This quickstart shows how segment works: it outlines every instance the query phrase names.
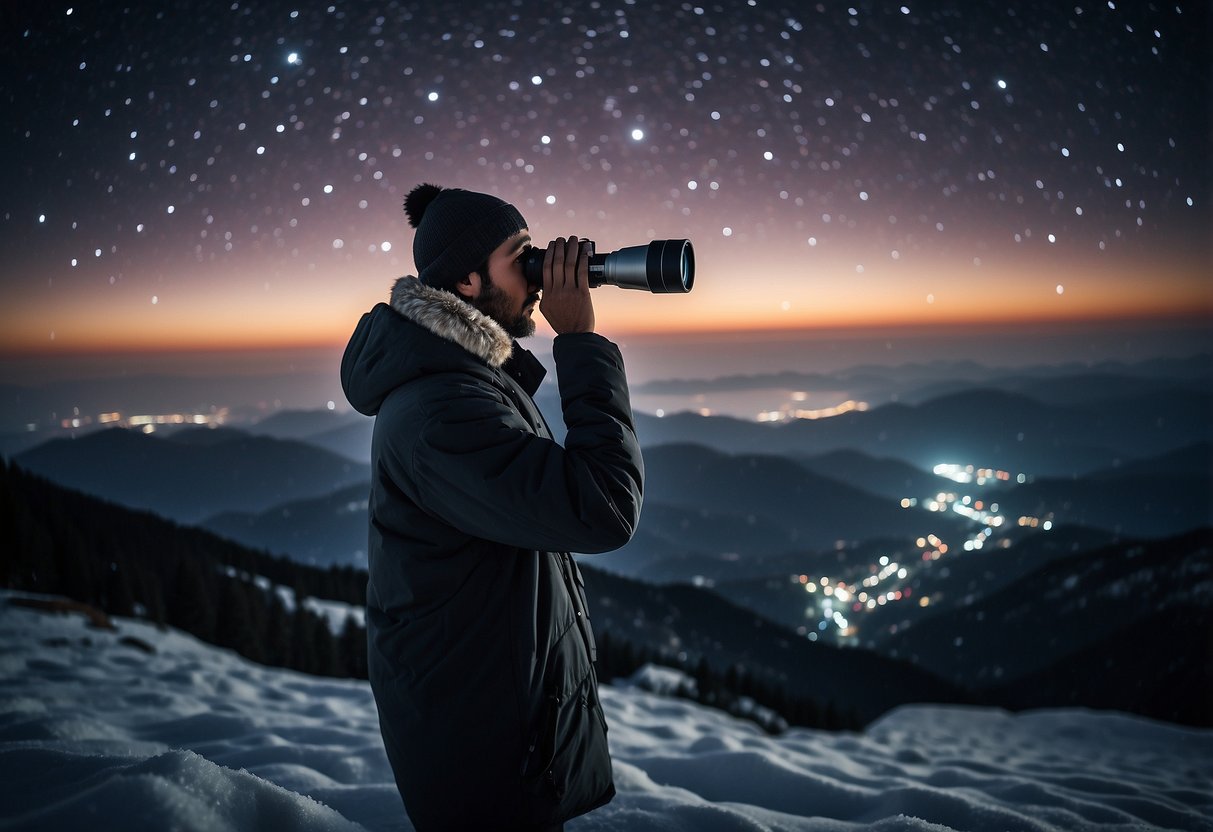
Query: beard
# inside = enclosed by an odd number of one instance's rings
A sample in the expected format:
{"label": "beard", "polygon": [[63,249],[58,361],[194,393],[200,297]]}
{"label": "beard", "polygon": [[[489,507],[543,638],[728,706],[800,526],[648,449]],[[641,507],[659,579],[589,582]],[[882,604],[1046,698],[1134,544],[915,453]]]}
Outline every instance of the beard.
{"label": "beard", "polygon": [[[505,292],[493,284],[487,274],[483,274],[481,292],[472,305],[503,327],[506,333],[514,338],[521,338],[533,335],[536,327],[534,320],[522,310],[516,313],[511,309],[511,300]],[[537,294],[527,300],[538,300]]]}

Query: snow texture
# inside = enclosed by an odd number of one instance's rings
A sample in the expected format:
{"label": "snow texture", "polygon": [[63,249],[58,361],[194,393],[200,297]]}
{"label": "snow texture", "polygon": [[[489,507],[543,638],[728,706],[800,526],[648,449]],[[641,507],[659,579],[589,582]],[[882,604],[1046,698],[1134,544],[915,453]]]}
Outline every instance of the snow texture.
{"label": "snow texture", "polygon": [[[0,829],[181,830],[410,830],[380,742],[374,701],[366,683],[318,678],[254,664],[175,631],[161,632],[140,621],[117,619],[117,632],[93,629],[78,615],[53,615],[10,606],[0,596]],[[1015,715],[988,709],[913,705],[891,712],[860,734],[796,730],[771,738],[749,723],[689,702],[658,696],[629,683],[602,688],[619,793],[612,804],[566,825],[570,832],[654,830],[709,832],[876,830],[1213,830],[1213,731],[1183,728],[1112,712],[1049,710]],[[155,647],[150,654],[129,637]],[[643,682],[662,677],[649,669]]]}

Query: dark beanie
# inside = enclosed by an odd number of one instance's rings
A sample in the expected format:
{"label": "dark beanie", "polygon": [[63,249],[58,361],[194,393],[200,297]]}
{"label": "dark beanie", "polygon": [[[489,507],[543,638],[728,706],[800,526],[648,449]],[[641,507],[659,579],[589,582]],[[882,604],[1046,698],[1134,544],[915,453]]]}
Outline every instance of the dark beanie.
{"label": "dark beanie", "polygon": [[430,184],[421,184],[408,193],[404,201],[404,209],[409,222],[416,230],[413,245],[413,253],[419,279],[426,285],[451,290],[457,281],[484,264],[491,253],[507,239],[528,225],[514,206],[492,195],[453,188],[443,188]]}

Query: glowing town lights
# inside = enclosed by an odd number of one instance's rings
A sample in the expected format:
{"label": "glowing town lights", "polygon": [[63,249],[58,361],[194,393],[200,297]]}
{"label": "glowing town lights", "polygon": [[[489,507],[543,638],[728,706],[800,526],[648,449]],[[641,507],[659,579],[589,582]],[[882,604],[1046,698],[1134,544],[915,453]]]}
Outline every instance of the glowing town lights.
{"label": "glowing town lights", "polygon": [[[804,586],[806,593],[815,593],[820,585],[823,598],[805,604],[805,616],[818,621],[817,632],[832,632],[839,639],[860,635],[863,625],[847,621],[845,614],[858,618],[879,608],[905,601],[914,602],[921,608],[930,606],[930,598],[917,592],[906,583],[912,579],[915,565],[938,561],[951,550],[936,533],[928,533],[913,540],[918,551],[906,559],[906,565],[899,564],[893,555],[884,554],[875,556],[872,563],[848,585],[845,580],[822,577],[815,582],[806,575],[791,575],[791,582]],[[1000,505],[979,491],[967,494],[957,491],[938,490],[934,497],[922,499],[923,507],[940,512],[954,512],[978,525],[953,545],[952,550],[975,553],[992,548],[1007,549],[1012,540],[998,531],[1012,519],[1000,515]],[[991,467],[941,462],[932,469],[936,475],[953,482],[971,484],[977,488],[1032,480],[1030,476]],[[1052,513],[1042,517],[1022,516],[1017,519],[1018,527],[1045,530],[1054,528]],[[898,499],[902,507],[915,506],[919,498]],[[771,411],[770,418],[777,418],[779,412]]]}
{"label": "glowing town lights", "polygon": [[643,139],[645,134],[643,130],[639,128],[634,128],[631,132],[631,138],[635,141],[639,141]]}
{"label": "glowing town lights", "polygon": [[296,52],[290,52],[287,57],[287,63],[293,65],[297,65],[301,62],[299,54]]}
{"label": "glowing town lights", "polygon": [[430,91],[427,96],[427,100],[431,102],[435,102],[439,100],[439,93],[435,91]]}

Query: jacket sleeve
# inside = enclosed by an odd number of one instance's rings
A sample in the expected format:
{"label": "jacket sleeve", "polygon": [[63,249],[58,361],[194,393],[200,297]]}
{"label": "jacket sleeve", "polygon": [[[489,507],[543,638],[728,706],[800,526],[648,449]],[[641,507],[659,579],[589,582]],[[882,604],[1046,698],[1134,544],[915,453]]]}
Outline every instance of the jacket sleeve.
{"label": "jacket sleeve", "polygon": [[643,464],[633,422],[622,359],[617,347],[602,336],[591,333],[558,336],[553,344],[566,430],[565,447],[532,433],[515,410],[484,384],[462,384],[458,394],[430,404],[413,440],[408,461],[416,500],[424,509],[467,534],[526,549],[596,553],[617,549],[630,539],[639,521],[643,486]]}

